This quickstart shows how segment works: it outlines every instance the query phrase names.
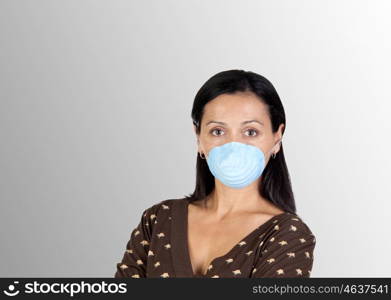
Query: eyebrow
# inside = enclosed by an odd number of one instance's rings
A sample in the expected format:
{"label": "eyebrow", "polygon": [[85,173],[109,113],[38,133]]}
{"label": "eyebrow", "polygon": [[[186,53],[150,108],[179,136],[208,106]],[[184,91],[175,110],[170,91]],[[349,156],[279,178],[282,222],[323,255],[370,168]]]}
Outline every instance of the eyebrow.
{"label": "eyebrow", "polygon": [[[243,122],[242,121],[241,125],[247,124],[249,123],[256,122],[263,126],[265,125],[260,121],[256,120],[248,120]],[[212,121],[208,121],[205,126],[207,126],[212,123],[215,123],[223,125],[227,125],[226,123],[218,121],[210,120]]]}

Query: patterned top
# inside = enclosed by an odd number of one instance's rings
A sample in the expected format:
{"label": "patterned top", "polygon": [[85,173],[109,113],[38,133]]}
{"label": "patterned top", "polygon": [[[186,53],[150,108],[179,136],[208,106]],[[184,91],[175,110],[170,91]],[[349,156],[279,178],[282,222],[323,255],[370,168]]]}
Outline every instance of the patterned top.
{"label": "patterned top", "polygon": [[166,278],[172,277],[230,278],[273,277],[310,277],[313,261],[313,256],[316,240],[310,229],[297,214],[286,212],[274,216],[251,232],[224,255],[217,257],[211,261],[205,275],[193,273],[188,247],[187,230],[187,220],[189,200],[183,198],[163,200],[144,210],[139,223],[132,231],[121,262],[117,263],[117,269],[114,275],[115,279],[127,277],[133,278],[154,277]]}

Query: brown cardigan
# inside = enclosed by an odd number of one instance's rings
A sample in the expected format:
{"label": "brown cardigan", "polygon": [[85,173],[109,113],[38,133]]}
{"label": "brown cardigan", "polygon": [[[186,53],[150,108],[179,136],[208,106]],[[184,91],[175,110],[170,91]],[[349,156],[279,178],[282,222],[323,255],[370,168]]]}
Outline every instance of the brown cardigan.
{"label": "brown cardigan", "polygon": [[297,215],[286,212],[273,217],[258,227],[244,238],[224,255],[212,260],[205,275],[193,274],[187,241],[187,227],[188,199],[165,199],[144,210],[138,226],[132,231],[121,262],[117,264],[117,269],[113,277],[118,278],[129,277],[133,278],[150,277],[158,277],[162,278],[173,277],[225,278],[230,277],[240,278],[261,277],[310,277],[313,261],[313,256],[316,240],[310,229]]}

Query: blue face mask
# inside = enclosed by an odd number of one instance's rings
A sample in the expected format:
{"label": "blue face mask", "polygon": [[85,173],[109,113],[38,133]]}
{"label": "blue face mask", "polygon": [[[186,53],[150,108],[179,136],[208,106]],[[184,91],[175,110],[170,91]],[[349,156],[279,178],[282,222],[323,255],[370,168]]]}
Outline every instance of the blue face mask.
{"label": "blue face mask", "polygon": [[230,142],[219,146],[217,146],[211,149],[206,157],[207,163],[212,174],[224,184],[230,187],[239,189],[247,186],[260,177],[265,167],[265,155],[258,147],[238,142]]}

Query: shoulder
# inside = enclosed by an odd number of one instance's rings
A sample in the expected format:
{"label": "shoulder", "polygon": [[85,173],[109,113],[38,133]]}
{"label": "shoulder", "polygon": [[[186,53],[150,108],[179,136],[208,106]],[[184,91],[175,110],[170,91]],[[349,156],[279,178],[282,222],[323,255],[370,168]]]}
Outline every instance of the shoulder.
{"label": "shoulder", "polygon": [[176,199],[176,198],[172,199],[167,199],[161,200],[145,208],[142,214],[143,218],[147,221],[152,221],[155,219],[170,215],[175,205],[177,205],[180,201],[184,201],[184,199],[180,198]]}
{"label": "shoulder", "polygon": [[309,225],[305,222],[301,216],[296,214],[290,213],[285,213],[280,216],[276,216],[276,220],[274,221],[275,225],[273,228],[273,236],[275,237],[287,239],[297,238],[304,243],[304,242],[314,244],[316,243],[316,238],[314,234]]}
{"label": "shoulder", "polygon": [[298,214],[289,213],[285,213],[276,216],[272,222],[273,224],[265,234],[264,239],[260,242],[259,255],[256,256],[252,277],[309,277],[311,272],[314,259],[314,252],[316,240],[314,235],[308,224]]}

